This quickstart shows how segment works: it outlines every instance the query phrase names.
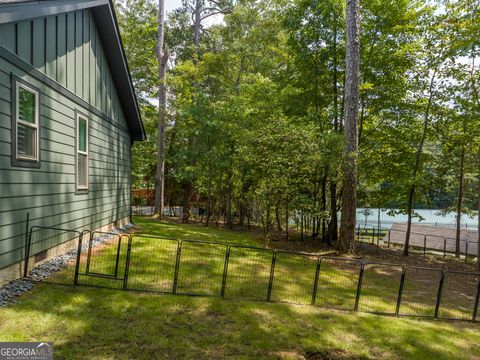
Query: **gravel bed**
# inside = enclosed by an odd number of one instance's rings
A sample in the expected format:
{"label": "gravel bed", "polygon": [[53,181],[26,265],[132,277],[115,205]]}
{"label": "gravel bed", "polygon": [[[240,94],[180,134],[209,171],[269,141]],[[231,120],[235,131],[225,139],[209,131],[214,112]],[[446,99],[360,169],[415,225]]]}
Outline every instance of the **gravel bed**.
{"label": "gravel bed", "polygon": [[[76,259],[77,249],[75,248],[62,255],[50,259],[39,264],[31,270],[28,276],[11,281],[0,288],[0,307],[4,307],[8,305],[16,303],[16,298],[20,296],[34,287],[36,283],[48,278],[53,274],[66,268],[72,260]],[[97,236],[92,242],[92,247],[98,246],[113,238],[107,234],[106,234],[102,236]],[[128,224],[122,228],[117,228],[109,232],[115,234],[124,234],[126,231],[134,226],[133,224]],[[82,253],[88,250],[88,242],[82,244]]]}

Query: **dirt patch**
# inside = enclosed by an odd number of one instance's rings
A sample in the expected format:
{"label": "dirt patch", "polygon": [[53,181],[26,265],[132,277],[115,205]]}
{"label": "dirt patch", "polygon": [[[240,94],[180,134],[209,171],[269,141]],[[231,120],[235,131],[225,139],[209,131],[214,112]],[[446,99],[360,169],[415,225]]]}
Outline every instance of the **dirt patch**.
{"label": "dirt patch", "polygon": [[[433,254],[426,254],[411,252],[408,257],[403,256],[403,249],[399,247],[381,247],[377,249],[376,245],[362,242],[357,242],[356,251],[350,258],[366,261],[377,261],[403,265],[434,268],[444,270],[471,272],[476,272],[476,263],[465,264],[463,260],[456,259],[451,256],[447,256],[445,260],[441,255]],[[337,252],[335,248],[317,239],[307,238],[301,241],[299,235],[296,231],[292,231],[289,241],[287,241],[284,233],[275,231],[270,234],[270,239],[266,241],[261,227],[252,225],[250,231],[246,227],[242,229],[237,225],[233,231],[246,232],[256,235],[254,237],[258,239],[257,247],[267,247],[276,250],[303,252],[332,256],[341,256]],[[189,222],[192,226],[204,227],[206,223],[202,223],[197,219],[191,218]],[[174,224],[179,222],[178,218],[171,218],[165,217],[164,221]],[[143,228],[137,227],[134,232],[141,232]],[[213,222],[210,228],[216,228]],[[224,228],[223,223],[219,228]]]}
{"label": "dirt patch", "polygon": [[[472,272],[476,272],[476,264],[466,263],[462,260],[447,256],[444,260],[442,256],[430,254],[424,255],[420,253],[411,252],[408,257],[403,255],[403,249],[393,247],[387,248],[381,247],[377,249],[376,245],[357,242],[356,250],[354,255],[348,256],[351,258],[366,261],[373,261],[390,263],[404,265],[433,268],[445,270]],[[330,256],[340,256],[337,252],[335,248],[319,241],[310,240],[306,241],[291,241],[279,240],[281,241],[271,242],[271,247],[277,250],[300,251],[312,253],[327,254]]]}

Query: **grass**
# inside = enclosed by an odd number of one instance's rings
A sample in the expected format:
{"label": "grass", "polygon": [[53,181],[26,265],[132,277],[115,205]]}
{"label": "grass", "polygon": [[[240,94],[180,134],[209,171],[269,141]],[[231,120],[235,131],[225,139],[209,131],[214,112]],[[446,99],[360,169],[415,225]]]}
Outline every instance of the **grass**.
{"label": "grass", "polygon": [[[173,293],[178,240],[158,239],[135,234],[132,244],[128,285],[128,289]],[[192,242],[182,242],[176,290],[177,294],[210,295],[220,295],[227,249],[227,245]],[[231,246],[230,251],[224,297],[266,300],[272,264],[272,250],[237,247]],[[312,256],[279,252],[276,259],[271,297],[272,301],[311,304],[318,258]],[[318,306],[349,310],[354,310],[360,266],[359,261],[340,259],[323,259],[321,265],[317,294],[315,302]],[[402,267],[371,264],[365,266],[359,310],[363,311],[395,314]],[[265,246],[256,232],[219,231],[198,226],[154,222],[146,218],[138,218],[139,232],[167,238],[190,239],[223,242],[232,245],[239,243],[243,246]],[[407,273],[404,299],[399,313],[421,316],[434,316],[440,274],[426,270],[412,270]],[[476,292],[475,278],[470,279],[454,274],[453,281],[447,281],[440,315],[444,317],[471,319]],[[118,245],[113,244],[96,251],[91,258],[90,271],[102,274],[113,275]],[[81,275],[79,279],[80,284],[122,288],[123,270],[118,281]],[[121,244],[120,269],[125,269],[127,242]],[[87,258],[85,253],[80,264],[80,273],[86,273]]]}
{"label": "grass", "polygon": [[[239,248],[230,265],[231,277],[227,279],[226,294],[227,298],[162,295],[85,287],[68,287],[40,284],[34,290],[20,298],[18,304],[0,310],[0,341],[53,341],[57,359],[254,359],[300,359],[304,358],[327,359],[480,359],[480,336],[479,325],[465,322],[443,322],[381,316],[366,313],[344,312],[318,307],[231,299],[240,296],[260,298],[265,295],[265,276],[269,271],[269,257],[258,251],[253,258],[248,250]],[[137,264],[138,273],[130,272],[130,286],[170,290],[173,270],[167,265],[175,256],[174,246],[167,242],[154,242],[140,238],[138,246],[132,248],[132,265]],[[278,259],[276,271],[279,281],[274,283],[273,300],[309,303],[311,294],[307,285],[311,283],[315,262],[307,257],[285,255],[285,259]],[[261,246],[262,242],[257,233],[216,230],[190,225],[162,224],[143,218],[136,218],[142,233],[178,238],[204,239]],[[198,252],[206,249],[193,246],[188,251],[179,273],[179,292],[203,292],[218,294],[219,267],[209,256],[213,249],[199,257]],[[330,269],[323,263],[317,303],[324,306],[350,307],[354,298],[356,282],[349,263],[338,264],[331,260]],[[375,268],[365,278],[365,302],[361,304],[360,310],[390,309],[392,304],[391,291],[379,292],[380,286],[395,289],[395,277],[381,268]],[[103,248],[92,258],[91,271],[112,272],[112,261],[102,263],[101,259],[112,259],[114,244]],[[432,296],[422,287],[421,276],[415,276],[416,285],[406,284],[407,288]],[[96,278],[110,285],[116,281]],[[88,281],[92,278],[82,276],[81,281]],[[163,251],[158,257],[159,245]]]}

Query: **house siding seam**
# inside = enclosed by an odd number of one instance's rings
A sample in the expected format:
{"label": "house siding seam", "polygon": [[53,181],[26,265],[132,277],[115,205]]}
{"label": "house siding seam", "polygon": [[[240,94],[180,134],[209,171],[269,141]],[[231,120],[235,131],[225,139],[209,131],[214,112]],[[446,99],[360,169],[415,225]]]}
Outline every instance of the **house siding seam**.
{"label": "house siding seam", "polygon": [[[97,229],[127,218],[130,214],[130,151],[131,139],[123,112],[90,10],[82,10],[19,23],[0,25],[0,271],[22,261],[24,247],[26,214],[30,212],[30,226],[46,226],[67,228],[72,230]],[[41,160],[39,168],[28,168],[12,167],[11,161],[12,84],[12,77],[16,77],[40,90],[40,152]],[[89,120],[89,193],[76,194],[75,167],[75,111],[85,114]]]}

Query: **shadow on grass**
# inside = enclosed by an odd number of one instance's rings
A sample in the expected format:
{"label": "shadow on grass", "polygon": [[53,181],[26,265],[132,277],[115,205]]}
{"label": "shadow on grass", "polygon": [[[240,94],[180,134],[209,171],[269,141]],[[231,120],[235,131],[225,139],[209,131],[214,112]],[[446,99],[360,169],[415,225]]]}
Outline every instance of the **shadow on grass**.
{"label": "shadow on grass", "polygon": [[478,326],[466,323],[444,323],[384,317],[366,314],[344,313],[307,306],[226,300],[213,297],[195,297],[145,294],[79,287],[65,287],[42,284],[31,293],[24,296],[19,304],[0,310],[0,332],[2,341],[54,341],[56,359],[225,359],[255,359],[299,358],[307,353],[324,353],[334,350],[346,355],[342,358],[427,359],[470,359],[480,355]]}

